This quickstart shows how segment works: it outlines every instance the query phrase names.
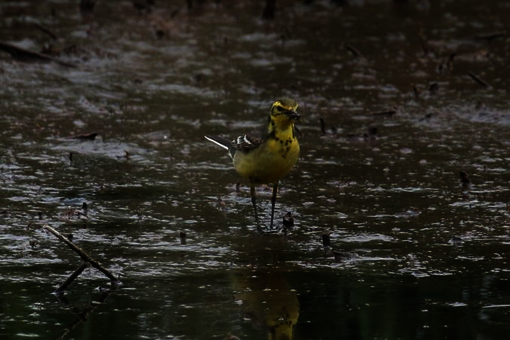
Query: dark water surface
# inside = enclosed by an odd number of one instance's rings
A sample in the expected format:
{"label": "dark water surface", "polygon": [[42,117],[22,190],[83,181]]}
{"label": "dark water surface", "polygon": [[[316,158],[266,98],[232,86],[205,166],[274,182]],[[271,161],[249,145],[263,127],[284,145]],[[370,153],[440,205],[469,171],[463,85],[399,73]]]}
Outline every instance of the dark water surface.
{"label": "dark water surface", "polygon": [[[157,1],[148,7],[145,1],[98,1],[92,12],[81,11],[77,1],[0,1],[0,41],[33,51],[51,50],[54,58],[76,66],[20,60],[0,51],[0,339],[225,339],[229,333],[243,339],[507,339],[510,332],[510,234],[510,110],[510,48],[507,34],[510,3],[503,1],[347,1],[343,4],[321,1],[278,1],[274,19],[261,19],[265,1],[224,1],[203,2]],[[226,154],[203,138],[206,133],[233,136],[250,130],[265,120],[271,101],[285,95],[300,102],[301,158],[297,167],[282,182],[276,209],[278,232],[262,235],[256,233],[248,187],[237,177]],[[77,255],[41,227],[47,225],[73,237],[73,241],[121,279],[122,287],[109,292],[109,281],[96,269],[88,269],[73,283],[60,301],[51,293],[81,263]],[[268,224],[271,190],[261,186],[258,190],[262,222]],[[281,231],[282,217],[292,211],[296,224],[287,234]],[[370,126],[377,127],[377,138],[362,136]],[[472,185],[461,185],[460,170],[468,174]],[[57,39],[37,28],[35,23],[49,29]],[[330,236],[331,247],[324,247],[323,234]],[[75,136],[97,133],[95,140]]]}

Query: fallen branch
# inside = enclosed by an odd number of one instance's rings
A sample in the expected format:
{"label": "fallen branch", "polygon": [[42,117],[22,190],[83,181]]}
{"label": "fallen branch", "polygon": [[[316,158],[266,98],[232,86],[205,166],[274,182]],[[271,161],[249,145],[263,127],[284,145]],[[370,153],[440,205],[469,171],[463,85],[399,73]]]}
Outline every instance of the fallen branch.
{"label": "fallen branch", "polygon": [[46,55],[21,48],[14,45],[3,42],[0,41],[0,51],[3,51],[9,53],[13,59],[26,62],[55,62],[63,66],[70,67],[76,67],[76,65],[71,63],[65,62],[51,57]]}
{"label": "fallen branch", "polygon": [[[98,262],[92,258],[81,249],[75,245],[64,236],[58,232],[54,229],[47,225],[46,225],[41,229],[47,230],[67,245],[81,257],[81,259],[100,271],[111,280],[111,284],[115,286],[122,284],[111,272],[106,269]],[[81,273],[80,271],[67,285],[67,286]]]}

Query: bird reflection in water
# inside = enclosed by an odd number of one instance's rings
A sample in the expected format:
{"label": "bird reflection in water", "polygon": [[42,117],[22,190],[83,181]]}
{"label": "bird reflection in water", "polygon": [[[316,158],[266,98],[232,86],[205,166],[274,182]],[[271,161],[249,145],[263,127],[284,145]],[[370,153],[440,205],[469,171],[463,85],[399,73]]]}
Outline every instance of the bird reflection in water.
{"label": "bird reflection in water", "polygon": [[280,270],[272,268],[266,268],[250,271],[237,272],[234,277],[234,288],[235,290],[234,299],[242,304],[245,312],[256,328],[266,332],[269,340],[289,340],[293,339],[295,326],[299,316],[299,302],[295,291],[291,289],[289,285],[282,275]]}

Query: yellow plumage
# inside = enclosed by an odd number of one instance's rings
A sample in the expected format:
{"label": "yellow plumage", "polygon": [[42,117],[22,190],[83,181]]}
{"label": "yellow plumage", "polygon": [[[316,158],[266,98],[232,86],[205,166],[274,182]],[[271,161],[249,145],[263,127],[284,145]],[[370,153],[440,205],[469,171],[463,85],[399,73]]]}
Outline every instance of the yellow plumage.
{"label": "yellow plumage", "polygon": [[261,230],[257,213],[255,191],[255,184],[274,184],[273,190],[271,220],[272,229],[278,181],[288,174],[298,160],[300,149],[295,130],[294,124],[301,116],[296,112],[298,105],[293,99],[283,98],[275,101],[272,105],[266,126],[262,128],[260,132],[256,132],[240,136],[231,141],[220,137],[210,136],[204,136],[209,140],[228,150],[236,170],[243,178],[249,180],[250,184],[252,202],[255,210],[255,216],[258,229]]}

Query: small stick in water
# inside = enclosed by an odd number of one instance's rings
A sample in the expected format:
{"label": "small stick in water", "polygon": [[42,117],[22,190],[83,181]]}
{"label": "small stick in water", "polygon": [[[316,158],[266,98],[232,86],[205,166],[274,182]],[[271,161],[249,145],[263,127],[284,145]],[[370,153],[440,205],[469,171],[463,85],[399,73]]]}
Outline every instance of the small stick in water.
{"label": "small stick in water", "polygon": [[324,119],[322,118],[320,118],[321,130],[322,136],[326,135],[325,126]]}
{"label": "small stick in water", "polygon": [[366,59],[361,52],[351,45],[349,44],[345,44],[345,48],[348,50],[355,56],[362,59]]}
{"label": "small stick in water", "polygon": [[54,40],[58,40],[58,38],[51,30],[44,26],[40,24],[36,23],[35,22],[35,27],[42,31],[44,33],[48,35]]}
{"label": "small stick in water", "polygon": [[325,247],[330,247],[331,243],[330,238],[330,234],[326,232],[327,233],[322,234],[322,239],[324,248]]}
{"label": "small stick in water", "polygon": [[87,262],[83,262],[63,283],[54,291],[54,294],[59,294],[63,292],[87,267],[88,269],[89,265]]}
{"label": "small stick in water", "polygon": [[372,113],[369,115],[374,116],[379,116],[386,117],[386,116],[391,118],[395,113],[396,115],[396,110],[390,110],[388,111]]}
{"label": "small stick in water", "polygon": [[[112,273],[105,268],[98,262],[92,258],[86,253],[81,249],[75,245],[64,236],[57,231],[48,225],[44,225],[43,229],[48,231],[55,236],[64,243],[81,257],[83,261],[88,263],[100,271],[107,277],[111,280],[112,285],[116,286],[121,284],[120,280],[115,277]],[[72,282],[71,280],[68,285]]]}
{"label": "small stick in water", "polygon": [[471,72],[469,72],[468,75],[476,82],[481,86],[485,88],[488,88],[489,86],[487,83],[473,73]]}

